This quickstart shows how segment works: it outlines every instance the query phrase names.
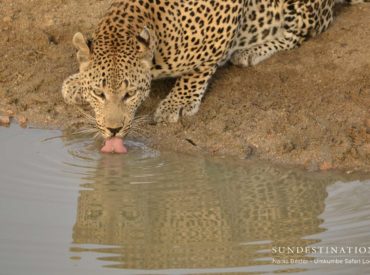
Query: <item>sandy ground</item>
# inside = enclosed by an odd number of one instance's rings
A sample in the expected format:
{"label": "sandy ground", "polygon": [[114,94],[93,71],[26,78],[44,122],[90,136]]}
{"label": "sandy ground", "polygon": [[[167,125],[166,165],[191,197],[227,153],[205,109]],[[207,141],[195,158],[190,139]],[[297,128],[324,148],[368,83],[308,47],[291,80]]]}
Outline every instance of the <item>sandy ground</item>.
{"label": "sandy ground", "polygon": [[[327,32],[305,43],[301,48],[278,54],[254,68],[239,68],[229,64],[218,70],[198,114],[173,125],[143,125],[143,131],[147,132],[146,140],[159,149],[205,154],[226,155],[249,159],[254,158],[265,159],[284,164],[302,165],[311,170],[340,169],[370,171],[370,4],[339,7],[336,20]],[[12,113],[26,116],[31,124],[44,127],[65,128],[82,118],[75,109],[64,104],[60,91],[63,79],[78,70],[71,39],[76,30],[90,34],[110,1],[92,0],[18,0],[0,2],[0,113]],[[166,80],[153,83],[153,91],[142,112],[152,113],[159,101],[170,90],[173,80]]]}

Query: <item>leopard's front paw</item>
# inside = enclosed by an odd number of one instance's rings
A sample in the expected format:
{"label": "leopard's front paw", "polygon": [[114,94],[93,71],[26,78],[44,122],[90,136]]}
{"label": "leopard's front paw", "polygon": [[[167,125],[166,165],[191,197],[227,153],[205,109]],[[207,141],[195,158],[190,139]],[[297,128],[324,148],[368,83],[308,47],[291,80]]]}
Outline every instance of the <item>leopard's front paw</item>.
{"label": "leopard's front paw", "polygon": [[179,119],[181,107],[177,104],[175,104],[171,101],[167,99],[164,99],[159,105],[156,110],[154,116],[154,120],[157,122],[167,122],[174,123],[178,121]]}
{"label": "leopard's front paw", "polygon": [[249,64],[250,66],[254,66],[260,63],[266,59],[270,57],[270,55],[269,54],[261,55],[260,55],[256,53],[254,54],[249,56]]}
{"label": "leopard's front paw", "polygon": [[250,55],[249,51],[245,50],[239,50],[241,51],[236,51],[232,56],[230,60],[232,64],[238,66],[247,67],[251,65],[250,62]]}
{"label": "leopard's front paw", "polygon": [[200,101],[189,102],[183,103],[174,102],[167,99],[166,99],[161,102],[156,111],[154,115],[154,120],[157,122],[167,122],[174,123],[178,121],[181,115],[182,116],[191,116],[197,113],[199,109],[200,103]]}
{"label": "leopard's front paw", "polygon": [[196,114],[198,112],[200,105],[201,102],[197,100],[196,101],[190,102],[189,102],[182,108],[181,115],[184,116],[192,116]]}

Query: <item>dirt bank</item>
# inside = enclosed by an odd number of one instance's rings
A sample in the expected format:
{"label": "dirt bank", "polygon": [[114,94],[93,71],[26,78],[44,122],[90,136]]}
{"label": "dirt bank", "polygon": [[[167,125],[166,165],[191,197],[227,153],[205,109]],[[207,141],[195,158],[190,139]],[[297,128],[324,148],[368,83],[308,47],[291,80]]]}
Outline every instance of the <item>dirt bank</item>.
{"label": "dirt bank", "polygon": [[[163,149],[216,154],[232,155],[243,158],[255,157],[288,164],[301,164],[310,169],[326,169],[330,168],[370,170],[370,4],[339,8],[336,21],[327,32],[307,42],[299,49],[281,53],[253,68],[240,68],[228,65],[218,70],[197,116],[172,125],[148,125],[144,127],[153,146]],[[0,73],[0,112],[12,111],[17,114],[25,115],[32,124],[48,127],[66,127],[80,118],[75,109],[64,104],[60,92],[61,82],[69,75],[77,71],[75,52],[71,44],[71,38],[76,31],[90,33],[110,1],[35,0],[25,1],[3,1],[0,5],[0,50],[1,54]],[[152,96],[145,104],[144,112],[153,112],[157,103],[170,90],[173,80],[154,82]]]}

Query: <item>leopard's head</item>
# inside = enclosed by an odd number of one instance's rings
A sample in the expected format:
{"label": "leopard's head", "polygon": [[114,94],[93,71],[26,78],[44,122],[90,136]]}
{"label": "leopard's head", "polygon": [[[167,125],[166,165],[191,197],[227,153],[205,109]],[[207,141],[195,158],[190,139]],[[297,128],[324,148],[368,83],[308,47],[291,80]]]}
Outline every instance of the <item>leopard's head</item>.
{"label": "leopard's head", "polygon": [[152,64],[153,54],[153,40],[150,31],[146,28],[137,34],[128,32],[124,33],[117,33],[113,36],[106,33],[97,33],[92,41],[87,41],[81,33],[76,33],[73,38],[73,44],[78,49],[77,56],[79,64],[79,73],[71,76],[64,81],[62,89],[62,93],[66,102],[70,104],[90,104],[95,114],[95,122],[105,140],[114,136],[122,137],[126,136],[132,126],[137,109],[148,95],[150,91],[151,77],[150,69]]}

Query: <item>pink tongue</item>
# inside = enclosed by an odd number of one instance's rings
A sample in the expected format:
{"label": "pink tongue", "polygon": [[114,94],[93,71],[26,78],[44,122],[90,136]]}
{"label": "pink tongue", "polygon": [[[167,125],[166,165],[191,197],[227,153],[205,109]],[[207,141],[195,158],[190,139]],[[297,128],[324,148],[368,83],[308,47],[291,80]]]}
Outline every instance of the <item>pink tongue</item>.
{"label": "pink tongue", "polygon": [[127,149],[124,144],[122,138],[114,137],[106,140],[104,145],[101,150],[102,153],[118,153],[123,154],[127,153]]}

